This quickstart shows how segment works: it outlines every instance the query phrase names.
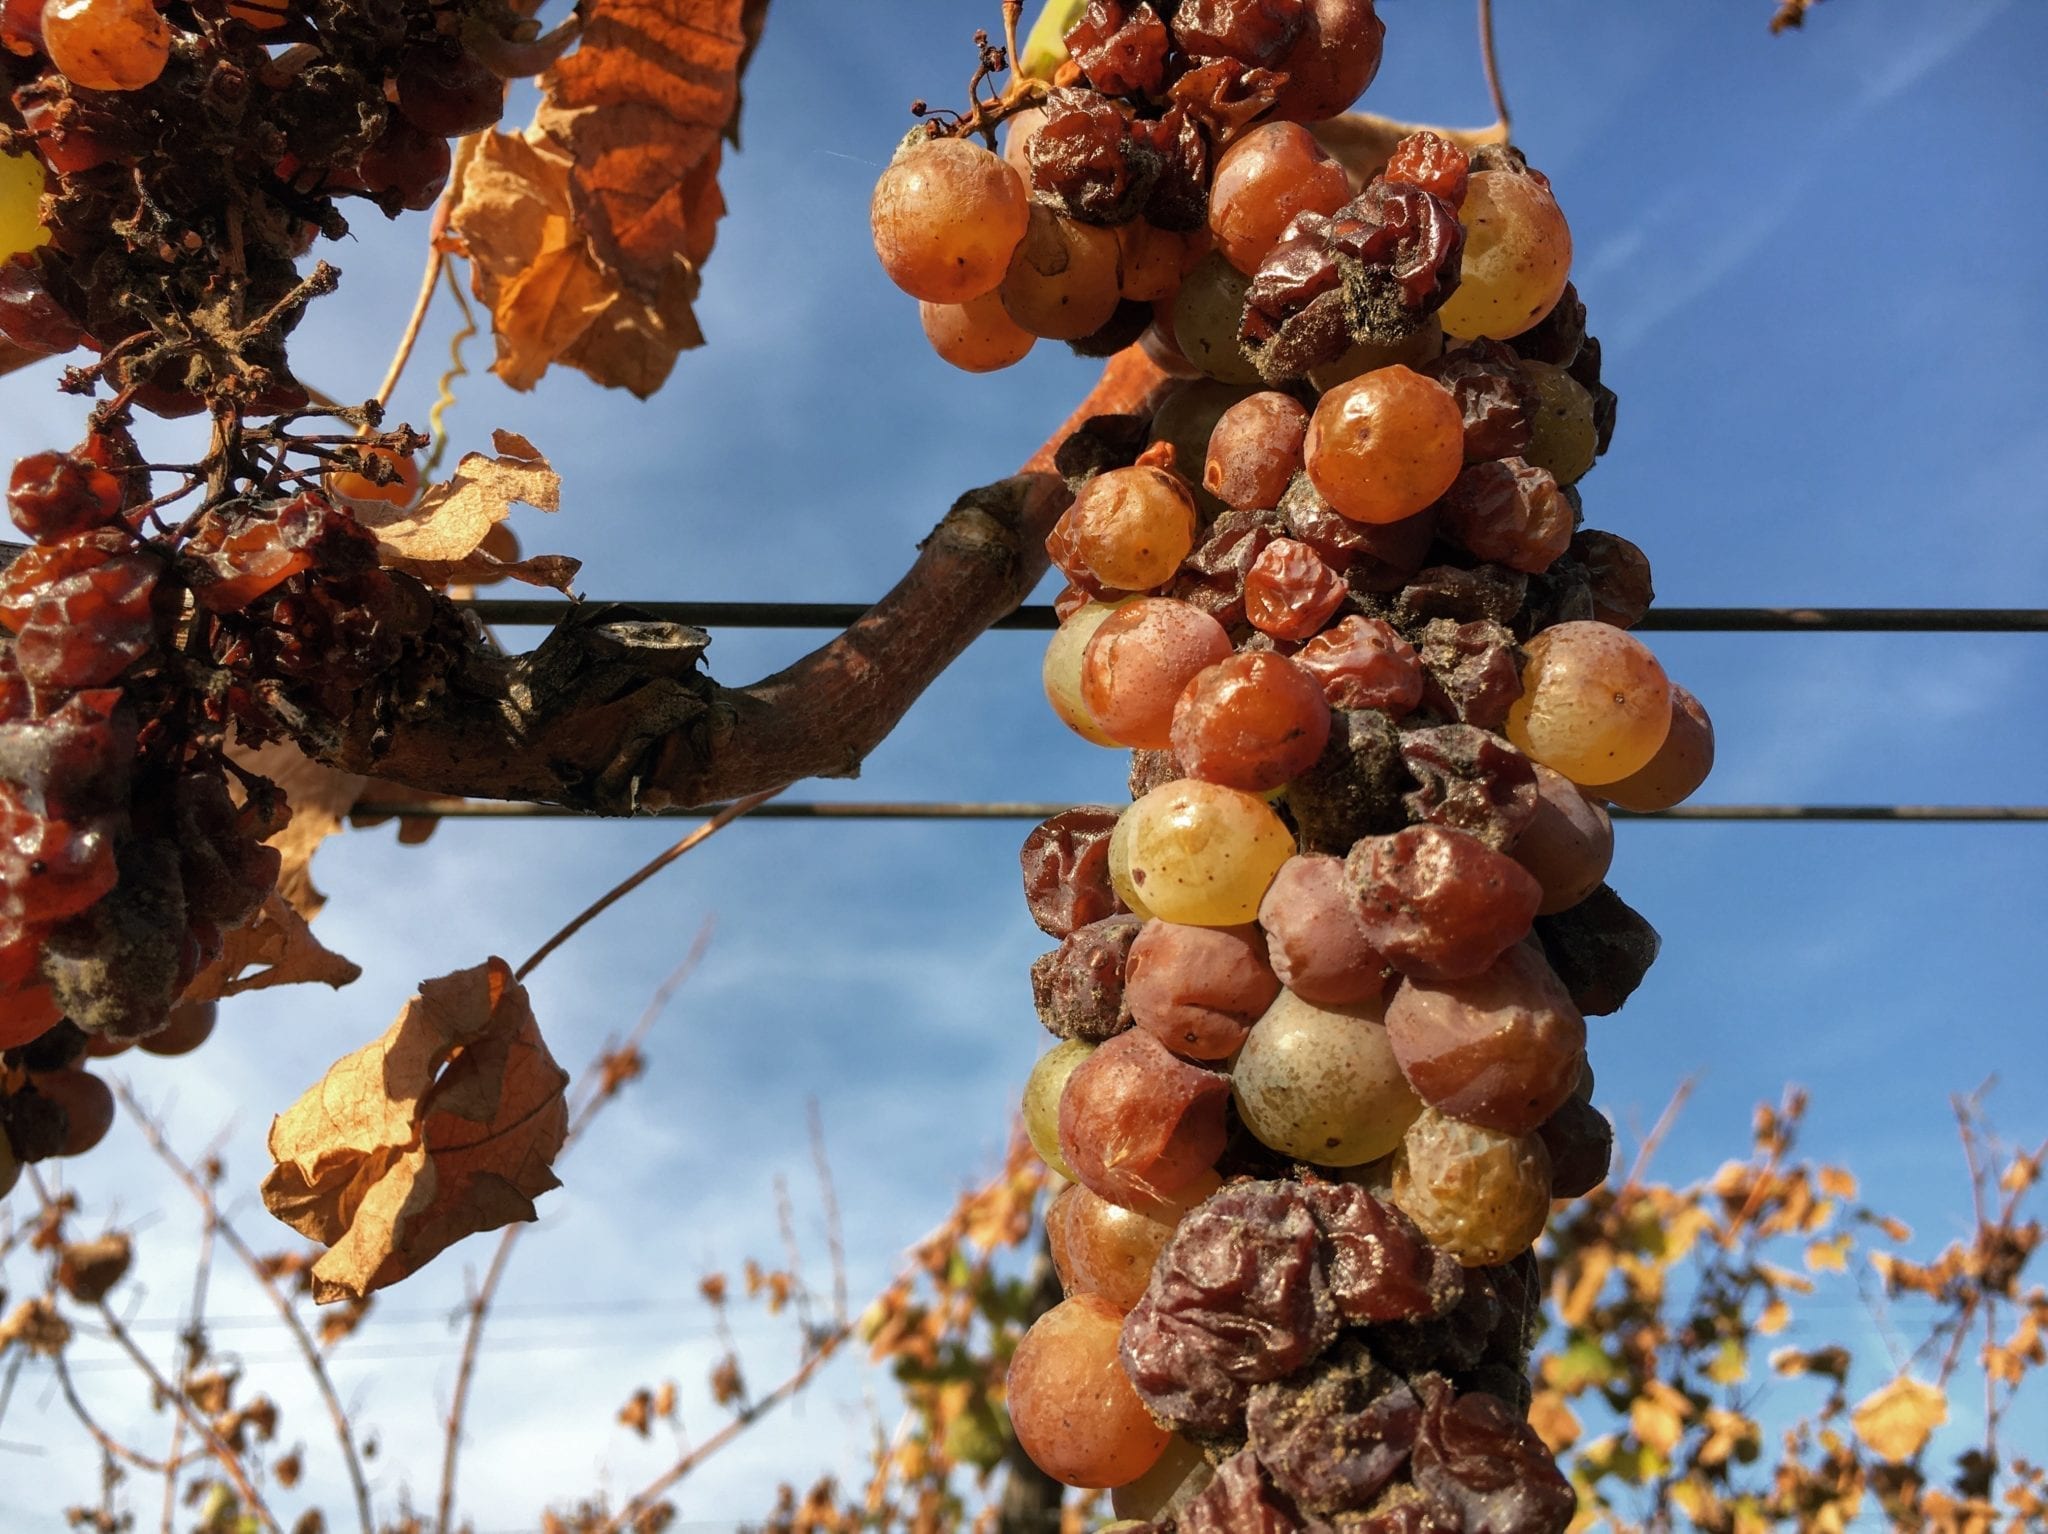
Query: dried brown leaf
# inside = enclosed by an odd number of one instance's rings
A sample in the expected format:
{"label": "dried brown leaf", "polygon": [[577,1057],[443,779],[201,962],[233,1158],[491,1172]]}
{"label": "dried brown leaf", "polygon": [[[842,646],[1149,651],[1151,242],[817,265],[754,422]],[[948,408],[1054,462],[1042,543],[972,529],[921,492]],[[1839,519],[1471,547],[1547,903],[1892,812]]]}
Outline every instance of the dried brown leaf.
{"label": "dried brown leaf", "polygon": [[1920,1453],[1935,1429],[1947,1421],[1947,1404],[1944,1392],[1937,1387],[1903,1375],[1866,1397],[1851,1413],[1851,1423],[1858,1437],[1874,1453],[1893,1464],[1908,1460]]}
{"label": "dried brown leaf", "polygon": [[464,1236],[536,1217],[533,1199],[559,1184],[550,1167],[566,1134],[565,1075],[546,1050],[527,997],[503,960],[487,963],[424,983],[382,1038],[346,1057],[272,1125],[270,1148],[277,1165],[262,1184],[265,1206],[300,1233],[329,1247],[313,1269],[315,1300],[357,1297],[402,1279]]}
{"label": "dried brown leaf", "polygon": [[108,1294],[127,1272],[132,1261],[133,1251],[129,1236],[119,1232],[112,1232],[93,1240],[71,1243],[61,1248],[56,1274],[58,1285],[74,1299],[85,1304],[96,1304]]}
{"label": "dried brown leaf", "polygon": [[282,894],[273,890],[253,919],[223,936],[223,955],[196,976],[184,993],[184,1001],[209,1001],[279,985],[317,982],[340,988],[360,977],[360,966],[325,948],[311,932],[304,918]]}
{"label": "dried brown leaf", "polygon": [[377,535],[381,562],[436,586],[505,576],[566,591],[580,563],[562,556],[539,556],[507,563],[483,548],[489,533],[520,503],[551,513],[559,508],[560,480],[543,455],[524,437],[500,429],[492,434],[497,456],[466,453],[449,479],[428,487],[409,508],[373,502],[358,509],[357,519]]}

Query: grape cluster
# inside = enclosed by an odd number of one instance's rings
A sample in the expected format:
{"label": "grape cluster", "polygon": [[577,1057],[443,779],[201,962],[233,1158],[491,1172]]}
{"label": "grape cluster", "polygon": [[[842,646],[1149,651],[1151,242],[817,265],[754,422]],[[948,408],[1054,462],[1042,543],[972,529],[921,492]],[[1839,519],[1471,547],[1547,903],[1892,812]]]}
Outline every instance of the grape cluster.
{"label": "grape cluster", "polygon": [[[8,0],[0,9],[0,351],[95,355],[64,375],[67,391],[109,391],[76,449],[31,453],[12,467],[7,509],[32,546],[0,570],[0,1047],[8,1051],[0,1082],[0,1187],[23,1161],[84,1150],[102,1134],[112,1101],[79,1062],[136,1042],[180,1054],[211,1030],[211,1007],[179,999],[276,886],[279,855],[265,844],[289,815],[281,793],[228,760],[227,742],[313,736],[353,711],[367,682],[399,698],[408,665],[445,657],[459,637],[419,584],[379,568],[376,542],[351,513],[362,502],[408,503],[418,492],[417,433],[381,430],[377,407],[315,411],[290,372],[284,342],[304,302],[333,285],[332,269],[298,270],[315,237],[347,233],[338,198],[362,197],[390,216],[433,204],[450,174],[450,139],[496,122],[504,104],[489,25],[427,0],[199,0],[165,10],[147,0]],[[167,416],[208,412],[213,444],[198,465],[147,465],[127,430],[136,408]],[[348,429],[322,437],[298,424],[322,413]]]}
{"label": "grape cluster", "polygon": [[[1009,1376],[1010,1417],[1033,1460],[1068,1484],[1114,1488],[1115,1510],[1159,1530],[1561,1531],[1574,1497],[1523,1417],[1538,1308],[1533,1251],[1555,1199],[1579,1196],[1608,1174],[1612,1129],[1593,1106],[1585,1017],[1619,1008],[1655,957],[1656,933],[1604,883],[1614,847],[1608,804],[1663,809],[1691,794],[1712,764],[1711,722],[1629,630],[1652,599],[1648,561],[1627,540],[1583,527],[1578,483],[1608,446],[1616,411],[1571,273],[1571,233],[1545,178],[1512,149],[1415,131],[1355,181],[1301,123],[1343,109],[1372,75],[1381,36],[1371,5],[1279,0],[1094,1],[1066,39],[1071,59],[1037,121],[1012,132],[1009,163],[951,136],[913,140],[882,179],[875,219],[885,267],[935,312],[1039,334],[1034,239],[1079,249],[1114,229],[1125,251],[1179,241],[1178,284],[1145,300],[1144,346],[1184,380],[1150,418],[1090,421],[1059,454],[1076,497],[1047,542],[1066,584],[1043,676],[1054,712],[1089,741],[1133,750],[1129,807],[1082,806],[1036,828],[1021,859],[1030,914],[1060,945],[1032,966],[1033,995],[1056,1044],[1034,1069],[1023,1100],[1028,1133],[1067,1186],[1047,1212],[1047,1236],[1067,1297],[1026,1335]],[[1318,63],[1371,56],[1346,90],[1294,84],[1312,27]]]}

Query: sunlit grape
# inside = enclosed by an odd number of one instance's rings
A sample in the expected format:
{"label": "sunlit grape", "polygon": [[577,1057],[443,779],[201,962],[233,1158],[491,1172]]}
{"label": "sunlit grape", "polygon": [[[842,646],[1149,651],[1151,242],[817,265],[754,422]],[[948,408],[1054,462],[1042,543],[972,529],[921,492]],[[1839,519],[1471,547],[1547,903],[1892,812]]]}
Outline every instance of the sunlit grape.
{"label": "sunlit grape", "polygon": [[1196,512],[1191,485],[1176,473],[1141,464],[1096,475],[1084,485],[1047,538],[1047,549],[1054,562],[1073,579],[1120,591],[1146,591],[1169,582],[1195,543]]}
{"label": "sunlit grape", "polygon": [[1151,912],[1162,919],[1196,925],[1229,926],[1254,921],[1265,889],[1294,849],[1294,837],[1267,802],[1251,794],[1189,778],[1164,784],[1137,801],[1129,812],[1128,868],[1131,882]]}
{"label": "sunlit grape", "polygon": [[363,457],[380,465],[377,476],[355,469],[334,469],[326,477],[325,487],[330,494],[354,505],[408,507],[420,494],[421,474],[417,462],[410,456],[385,447],[371,447],[364,451]]}
{"label": "sunlit grape", "polygon": [[1481,974],[1456,980],[1405,979],[1386,1009],[1387,1033],[1403,1074],[1424,1102],[1459,1119],[1510,1134],[1530,1134],[1566,1100],[1577,1081],[1586,1038],[1584,1020],[1540,952],[1532,944],[1517,944]]}
{"label": "sunlit grape", "polygon": [[40,201],[45,189],[45,173],[34,155],[0,154],[0,262],[34,249],[49,240],[49,232],[40,222]]}
{"label": "sunlit grape", "polygon": [[1146,923],[1131,947],[1125,971],[1124,1002],[1134,1023],[1150,1031],[1177,1054],[1203,1061],[1223,1060],[1238,1048],[1252,1024],[1276,997],[1280,984],[1267,961],[1264,937],[1258,927],[1199,927],[1154,920]]}
{"label": "sunlit grape", "polygon": [[1155,915],[1144,902],[1131,873],[1129,860],[1130,832],[1133,805],[1120,815],[1111,835],[1108,852],[1108,868],[1113,890],[1128,909],[1143,919],[1151,920]]}
{"label": "sunlit grape", "polygon": [[1184,235],[1160,228],[1140,217],[1115,228],[1121,255],[1120,293],[1124,299],[1153,303],[1171,298],[1178,289],[1189,260],[1189,239]]}
{"label": "sunlit grape", "polygon": [[1097,629],[1122,603],[1088,602],[1072,614],[1060,627],[1048,645],[1042,667],[1042,682],[1048,701],[1061,720],[1082,737],[1099,746],[1112,747],[1118,743],[1095,722],[1082,696],[1082,674],[1086,650]]}
{"label": "sunlit grape", "polygon": [[1208,441],[1203,476],[1203,487],[1227,506],[1238,509],[1267,509],[1277,507],[1295,473],[1301,468],[1303,443],[1309,419],[1307,410],[1292,396],[1274,391],[1260,391],[1230,406],[1218,419]]}
{"label": "sunlit grape", "polygon": [[99,91],[134,91],[155,82],[168,62],[172,38],[170,28],[150,0],[49,0],[42,11],[42,40],[53,64],[72,84]]}
{"label": "sunlit grape", "polygon": [[1298,1159],[1326,1166],[1354,1166],[1391,1153],[1421,1107],[1393,1054],[1381,1007],[1375,1002],[1340,1008],[1318,1006],[1284,991],[1249,1033],[1231,1074],[1239,1116],[1260,1142]]}
{"label": "sunlit grape", "polygon": [[1247,651],[1226,656],[1190,678],[1173,709],[1171,745],[1176,759],[1188,776],[1257,794],[1276,789],[1316,764],[1330,735],[1331,711],[1318,680],[1287,657],[1270,651]]}
{"label": "sunlit grape", "polygon": [[989,293],[957,305],[920,301],[921,324],[928,341],[940,358],[965,371],[980,373],[996,371],[1020,361],[1032,348],[1037,338],[1011,318],[998,293]]}
{"label": "sunlit grape", "polygon": [[1038,1060],[1028,1078],[1023,1097],[1023,1115],[1027,1134],[1042,1161],[1071,1182],[1075,1175],[1060,1150],[1058,1134],[1059,1102],[1070,1073],[1097,1048],[1086,1040],[1070,1039],[1055,1046]]}
{"label": "sunlit grape", "polygon": [[961,303],[989,292],[1001,284],[1030,219],[1026,188],[1014,169],[988,150],[960,139],[943,138],[918,142],[900,152],[878,181],[871,204],[871,222],[876,250],[890,279],[915,298],[940,303]]}
{"label": "sunlit grape", "polygon": [[1220,622],[1190,604],[1169,598],[1144,598],[1127,603],[1099,626],[1086,649],[1081,676],[1081,698],[1098,729],[1122,745],[1162,750],[1171,744],[1175,708],[1186,687],[1200,672],[1231,655],[1229,639]]}
{"label": "sunlit grape", "polygon": [[1223,1075],[1177,1058],[1149,1031],[1133,1028],[1110,1038],[1073,1069],[1060,1096],[1059,1146],[1076,1179],[1110,1201],[1149,1212],[1212,1170],[1224,1147],[1229,1083]]}
{"label": "sunlit grape", "polygon": [[1394,523],[1422,511],[1452,486],[1464,464],[1464,425],[1456,400],[1443,386],[1401,365],[1379,369],[1340,385],[1325,394],[1314,412],[1304,446],[1309,478],[1334,509],[1352,521],[1374,524]]}
{"label": "sunlit grape", "polygon": [[1624,631],[1595,621],[1571,621],[1544,630],[1527,642],[1522,695],[1510,706],[1505,733],[1527,756],[1554,768],[1582,787],[1612,784],[1645,767],[1655,756],[1669,729],[1672,712],[1670,687],[1662,668],[1648,648]]}
{"label": "sunlit grape", "polygon": [[1544,317],[1560,297],[1568,279],[1573,254],[1570,230],[1551,190],[1534,177],[1510,171],[1480,171],[1471,175],[1460,216],[1466,230],[1461,282],[1439,312],[1444,329],[1450,336],[1504,339],[1524,332]]}
{"label": "sunlit grape", "polygon": [[1037,1320],[1018,1344],[1007,1375],[1007,1410],[1021,1446],[1039,1468],[1067,1485],[1098,1488],[1118,1486],[1137,1479],[1158,1461],[1170,1434],[1153,1422],[1125,1374],[1118,1353],[1123,1315],[1101,1295],[1085,1294],[1062,1302]]}
{"label": "sunlit grape", "polygon": [[1526,1252],[1542,1233],[1550,1208],[1551,1166],[1546,1148],[1538,1135],[1512,1136],[1466,1123],[1426,1108],[1408,1129],[1393,1164],[1393,1199],[1429,1240],[1468,1267],[1496,1266]]}
{"label": "sunlit grape", "polygon": [[1237,139],[1218,161],[1210,191],[1209,224],[1219,252],[1242,273],[1253,274],[1297,213],[1334,214],[1352,195],[1343,169],[1302,125],[1292,122],[1273,122],[1256,127]]}
{"label": "sunlit grape", "polygon": [[1002,305],[1016,323],[1031,334],[1048,339],[1077,340],[1103,327],[1115,312],[1120,294],[1120,250],[1115,231],[1082,223],[1039,203],[1031,204],[1028,225],[998,289]]}
{"label": "sunlit grape", "polygon": [[1122,1312],[1128,1312],[1143,1294],[1158,1255],[1172,1235],[1174,1223],[1112,1203],[1078,1183],[1059,1193],[1046,1210],[1045,1227],[1049,1250],[1066,1295],[1098,1293]]}

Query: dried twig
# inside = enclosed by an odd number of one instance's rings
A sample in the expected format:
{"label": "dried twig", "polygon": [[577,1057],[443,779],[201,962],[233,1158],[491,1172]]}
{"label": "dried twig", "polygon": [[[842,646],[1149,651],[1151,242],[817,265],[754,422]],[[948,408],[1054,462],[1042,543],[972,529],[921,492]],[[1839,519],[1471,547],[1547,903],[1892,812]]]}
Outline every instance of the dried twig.
{"label": "dried twig", "polygon": [[113,1085],[116,1096],[153,1151],[183,1183],[199,1205],[206,1229],[216,1234],[257,1282],[287,1329],[327,1409],[342,1456],[358,1512],[362,1534],[374,1534],[374,1521],[369,1492],[352,1424],[328,1371],[322,1354],[302,1318],[262,1260],[221,1211],[211,1189],[170,1145],[160,1124],[140,1106],[124,1082]]}

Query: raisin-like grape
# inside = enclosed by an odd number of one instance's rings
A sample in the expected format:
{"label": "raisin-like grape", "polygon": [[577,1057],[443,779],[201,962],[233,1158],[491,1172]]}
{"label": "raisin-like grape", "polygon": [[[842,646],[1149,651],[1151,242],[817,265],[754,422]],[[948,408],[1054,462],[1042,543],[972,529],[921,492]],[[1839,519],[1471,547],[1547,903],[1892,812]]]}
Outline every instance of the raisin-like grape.
{"label": "raisin-like grape", "polygon": [[1123,998],[1130,1017],[1178,1054],[1202,1061],[1222,1060],[1237,1050],[1249,1029],[1279,993],[1281,983],[1268,963],[1264,936],[1258,926],[1199,927],[1154,920],[1146,924],[1131,946],[1123,980]]}
{"label": "raisin-like grape", "polygon": [[1046,118],[1031,139],[1028,150],[1032,191],[1068,216],[1093,224],[1115,224],[1127,221],[1144,208],[1163,167],[1160,153],[1135,136],[1135,126],[1124,109],[1104,95],[1080,89],[1061,89],[1052,92],[1045,103]]}
{"label": "raisin-like grape", "polygon": [[1518,365],[1517,355],[1500,342],[1478,339],[1443,353],[1440,357],[1420,365],[1420,370],[1448,387],[1459,406],[1465,424],[1465,456],[1468,464],[1519,455],[1528,448],[1531,438],[1530,414],[1534,404],[1533,391]]}
{"label": "raisin-like grape", "polygon": [[1562,1534],[1576,1510],[1576,1496],[1535,1431],[1500,1399],[1478,1392],[1458,1394],[1445,1384],[1423,1387],[1423,1411],[1412,1454],[1412,1477],[1418,1489],[1458,1511],[1465,1529],[1490,1534]]}
{"label": "raisin-like grape", "polygon": [[1266,936],[1269,962],[1280,983],[1303,1000],[1324,1007],[1341,1007],[1382,998],[1390,970],[1366,937],[1364,925],[1345,880],[1343,859],[1327,855],[1304,855],[1285,862],[1262,900],[1258,920]]}
{"label": "raisin-like grape", "polygon": [[1246,581],[1264,550],[1282,532],[1274,513],[1261,510],[1231,510],[1216,519],[1167,589],[1167,593],[1211,615],[1227,628],[1236,629],[1247,620]]}
{"label": "raisin-like grape", "polygon": [[1307,642],[1293,660],[1318,679],[1331,706],[1342,709],[1373,708],[1398,718],[1412,711],[1421,701],[1424,687],[1422,667],[1414,649],[1384,620],[1353,615]]}
{"label": "raisin-like grape", "polygon": [[1589,1017],[1617,1012],[1642,981],[1657,954],[1661,942],[1654,927],[1604,883],[1591,894],[1567,910],[1538,918],[1534,926],[1551,964],[1580,1011]]}
{"label": "raisin-like grape", "polygon": [[1247,1449],[1220,1463],[1209,1486],[1176,1517],[1173,1527],[1179,1534],[1309,1534],[1310,1527],[1266,1478],[1255,1454]]}
{"label": "raisin-like grape", "polygon": [[1258,1386],[1250,1395],[1246,1416],[1250,1446],[1273,1479],[1303,1512],[1321,1516],[1366,1511],[1407,1464],[1421,1420],[1421,1403],[1406,1383],[1355,1344],[1336,1350],[1304,1376]]}
{"label": "raisin-like grape", "polygon": [[1246,291],[1238,339],[1264,379],[1275,384],[1304,377],[1313,369],[1335,362],[1352,344],[1343,285],[1343,275],[1327,239],[1331,218],[1311,210],[1297,214],[1262,260]]}
{"label": "raisin-like grape", "polygon": [[1276,539],[1263,550],[1245,580],[1246,616],[1254,627],[1275,638],[1292,641],[1310,640],[1343,603],[1350,589],[1309,544],[1291,539]]}
{"label": "raisin-like grape", "polygon": [[1401,740],[1404,764],[1420,786],[1403,798],[1414,820],[1470,832],[1496,852],[1508,852],[1535,817],[1539,803],[1535,769],[1525,756],[1500,736],[1471,725],[1458,724],[1408,731]]}
{"label": "raisin-like grape", "polygon": [[1435,565],[1418,570],[1401,589],[1394,605],[1393,620],[1404,628],[1435,619],[1448,619],[1455,623],[1489,622],[1503,628],[1513,621],[1525,600],[1530,579],[1523,573],[1484,563],[1475,568]]}
{"label": "raisin-like grape", "polygon": [[1330,738],[1316,764],[1289,784],[1288,803],[1304,850],[1344,855],[1362,838],[1396,830],[1408,821],[1401,795],[1412,785],[1400,756],[1400,732],[1383,711],[1368,709],[1334,710]]}
{"label": "raisin-like grape", "polygon": [[1117,915],[1082,926],[1067,935],[1058,948],[1041,956],[1030,967],[1035,1006],[1045,1027],[1057,1037],[1102,1041],[1130,1025],[1125,1005],[1125,969],[1128,954],[1142,924],[1132,915]]}
{"label": "raisin-like grape", "polygon": [[1457,289],[1465,238],[1455,207],[1420,186],[1374,178],[1364,192],[1332,217],[1326,237],[1343,279],[1347,322],[1354,339],[1386,343],[1407,337]]}
{"label": "raisin-like grape", "polygon": [[1487,730],[1499,729],[1522,694],[1521,653],[1508,630],[1486,619],[1457,625],[1448,619],[1433,619],[1423,626],[1418,654],[1424,671],[1424,705],[1446,718]]}
{"label": "raisin-like grape", "polygon": [[1068,52],[1094,89],[1107,95],[1146,96],[1157,94],[1165,83],[1167,56],[1171,41],[1165,25],[1149,0],[1090,0],[1082,16],[1065,34]]}
{"label": "raisin-like grape", "polygon": [[1121,811],[1107,805],[1081,805],[1042,821],[1027,837],[1020,854],[1027,907],[1040,929],[1062,939],[1077,929],[1115,914],[1121,908],[1108,878],[1108,841]]}
{"label": "raisin-like grape", "polygon": [[1386,180],[1422,187],[1455,209],[1464,199],[1468,174],[1468,158],[1464,150],[1447,137],[1426,128],[1407,135],[1396,144],[1383,170]]}
{"label": "raisin-like grape", "polygon": [[1609,1120],[1589,1103],[1574,1096],[1567,1099],[1537,1130],[1550,1156],[1552,1170],[1551,1197],[1558,1199],[1579,1198],[1604,1182],[1612,1167],[1614,1143],[1613,1127]]}
{"label": "raisin-like grape", "polygon": [[1648,611],[1655,597],[1649,560],[1635,544],[1612,533],[1584,528],[1572,539],[1571,554],[1584,566],[1592,592],[1592,618],[1623,629],[1632,628]]}
{"label": "raisin-like grape", "polygon": [[1504,458],[1467,466],[1438,505],[1439,526],[1478,558],[1532,574],[1548,569],[1570,546],[1575,512],[1552,474],[1519,458]]}

